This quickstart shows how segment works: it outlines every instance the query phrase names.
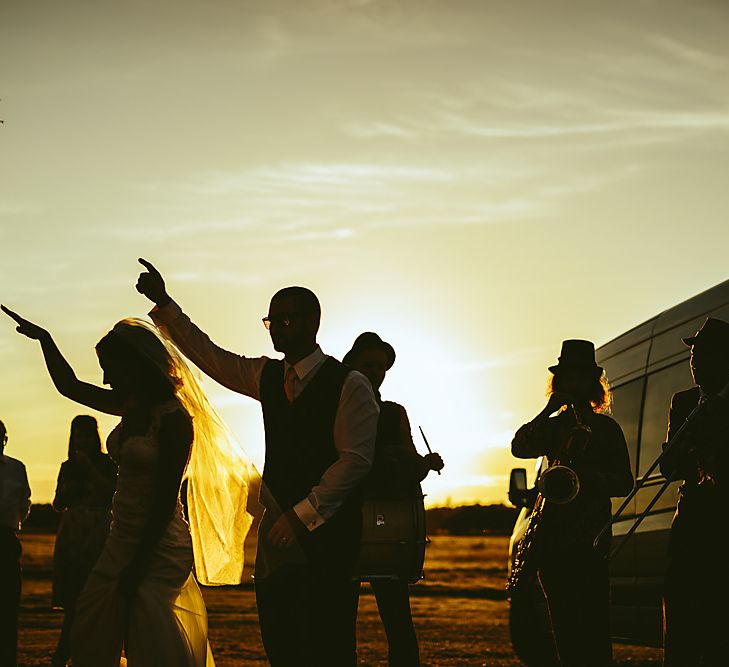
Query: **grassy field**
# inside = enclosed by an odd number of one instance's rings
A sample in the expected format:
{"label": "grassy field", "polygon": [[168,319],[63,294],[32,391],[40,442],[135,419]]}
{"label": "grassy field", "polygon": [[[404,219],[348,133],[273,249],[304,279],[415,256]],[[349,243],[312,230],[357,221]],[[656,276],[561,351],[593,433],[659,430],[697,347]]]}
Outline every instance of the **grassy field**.
{"label": "grassy field", "polygon": [[[459,537],[435,536],[429,546],[426,563],[426,578],[412,588],[412,608],[421,648],[422,664],[435,667],[475,666],[480,667],[515,667],[520,664],[510,647],[508,636],[508,611],[504,588],[507,539],[497,537]],[[47,665],[58,635],[62,615],[50,610],[50,583],[53,536],[28,534],[23,536],[24,554],[24,584],[20,621],[19,656],[21,665]],[[251,584],[237,587],[208,588],[203,590],[209,613],[210,639],[218,667],[267,664],[259,636],[254,595]],[[360,665],[376,667],[386,666],[386,643],[373,598],[367,585],[363,585],[359,611],[358,652]],[[661,652],[657,649],[619,645],[615,647],[616,666],[660,666]]]}

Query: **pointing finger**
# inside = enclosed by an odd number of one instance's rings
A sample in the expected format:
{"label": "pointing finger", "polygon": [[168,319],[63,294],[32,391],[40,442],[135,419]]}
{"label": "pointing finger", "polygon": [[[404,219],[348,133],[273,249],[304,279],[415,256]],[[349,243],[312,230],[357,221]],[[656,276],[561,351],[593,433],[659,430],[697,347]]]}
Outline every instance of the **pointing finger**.
{"label": "pointing finger", "polygon": [[138,258],[138,262],[144,266],[150,273],[156,275],[160,275],[159,271],[148,261],[142,258]]}
{"label": "pointing finger", "polygon": [[0,307],[2,310],[4,312],[13,319],[17,322],[19,323],[22,318],[13,311],[8,308],[4,305],[1,305]]}

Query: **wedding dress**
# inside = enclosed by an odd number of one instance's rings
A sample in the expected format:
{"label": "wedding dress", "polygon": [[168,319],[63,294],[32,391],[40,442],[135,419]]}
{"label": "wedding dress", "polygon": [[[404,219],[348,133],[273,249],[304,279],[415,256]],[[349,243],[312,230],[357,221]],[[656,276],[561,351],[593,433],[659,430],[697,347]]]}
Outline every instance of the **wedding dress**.
{"label": "wedding dress", "polygon": [[120,443],[121,423],[109,435],[106,448],[119,466],[117,484],[112,507],[112,525],[103,551],[90,575],[79,599],[72,633],[73,663],[75,667],[119,667],[123,648],[129,667],[213,667],[214,661],[207,639],[207,612],[201,593],[193,574],[193,545],[189,527],[184,518],[179,496],[175,513],[155,548],[147,571],[134,596],[127,599],[119,588],[119,575],[134,555],[149,513],[159,449],[158,431],[162,417],[182,408],[175,399],[153,409],[151,422],[146,434],[130,436]]}

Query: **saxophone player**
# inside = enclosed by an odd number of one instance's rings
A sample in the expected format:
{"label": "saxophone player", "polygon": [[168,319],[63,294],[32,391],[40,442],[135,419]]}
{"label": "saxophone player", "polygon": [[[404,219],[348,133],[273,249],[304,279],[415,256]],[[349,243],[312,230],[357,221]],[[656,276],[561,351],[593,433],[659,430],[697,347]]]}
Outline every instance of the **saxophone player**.
{"label": "saxophone player", "polygon": [[691,350],[690,364],[696,387],[673,394],[669,413],[668,442],[701,400],[704,404],[686,429],[686,435],[664,455],[660,471],[668,478],[684,480],[679,493],[680,497],[672,525],[669,541],[669,562],[664,588],[664,667],[719,666],[729,664],[729,607],[727,603],[729,592],[726,575],[727,542],[726,511],[729,501],[729,406],[725,391],[729,378],[729,323],[709,317],[697,333],[682,340]]}
{"label": "saxophone player", "polygon": [[546,406],[534,419],[520,428],[512,441],[512,454],[519,458],[532,458],[545,455],[550,465],[556,461],[571,468],[580,482],[572,501],[561,504],[551,501],[546,492],[537,540],[533,546],[538,577],[548,603],[551,625],[560,665],[567,667],[603,667],[611,664],[612,654],[609,627],[609,582],[606,555],[609,544],[607,540],[596,550],[592,544],[601,527],[611,516],[611,497],[626,496],[634,485],[626,441],[619,425],[609,415],[610,391],[602,369],[596,364],[594,344],[584,340],[565,340],[562,345],[558,364],[548,369],[552,373]]}

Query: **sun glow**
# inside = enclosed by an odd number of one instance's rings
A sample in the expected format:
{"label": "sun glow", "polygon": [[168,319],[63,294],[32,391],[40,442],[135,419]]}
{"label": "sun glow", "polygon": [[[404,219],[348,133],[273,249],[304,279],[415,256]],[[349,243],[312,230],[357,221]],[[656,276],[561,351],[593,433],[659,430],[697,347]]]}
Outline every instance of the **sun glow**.
{"label": "sun glow", "polygon": [[[658,15],[651,3],[610,3],[595,22],[592,3],[571,2],[559,11],[544,3],[462,3],[380,3],[284,2],[262,8],[253,3],[178,3],[133,20],[138,7],[42,2],[4,4],[0,27],[0,62],[3,84],[0,135],[0,281],[3,303],[50,329],[81,379],[101,382],[93,345],[119,318],[145,315],[149,305],[134,290],[139,255],[158,265],[185,311],[223,347],[250,355],[273,354],[261,321],[271,295],[283,285],[302,284],[317,292],[324,308],[320,339],[324,351],[340,358],[360,331],[375,330],[394,345],[398,359],[383,387],[383,395],[407,406],[419,452],[425,452],[417,426],[446,460],[442,476],[431,474],[424,483],[429,502],[503,501],[512,460],[508,449],[513,432],[543,406],[547,367],[555,361],[563,338],[586,338],[600,344],[662,310],[726,278],[728,144],[725,91],[729,44],[718,27],[727,22],[724,4],[688,3]],[[0,332],[1,403],[10,438],[7,453],[26,461],[35,501],[50,500],[73,416],[86,411],[56,395],[35,345],[18,337],[8,321]],[[212,401],[256,460],[262,462],[263,434],[259,405],[206,381]],[[101,432],[108,433],[116,420],[100,416]]]}

